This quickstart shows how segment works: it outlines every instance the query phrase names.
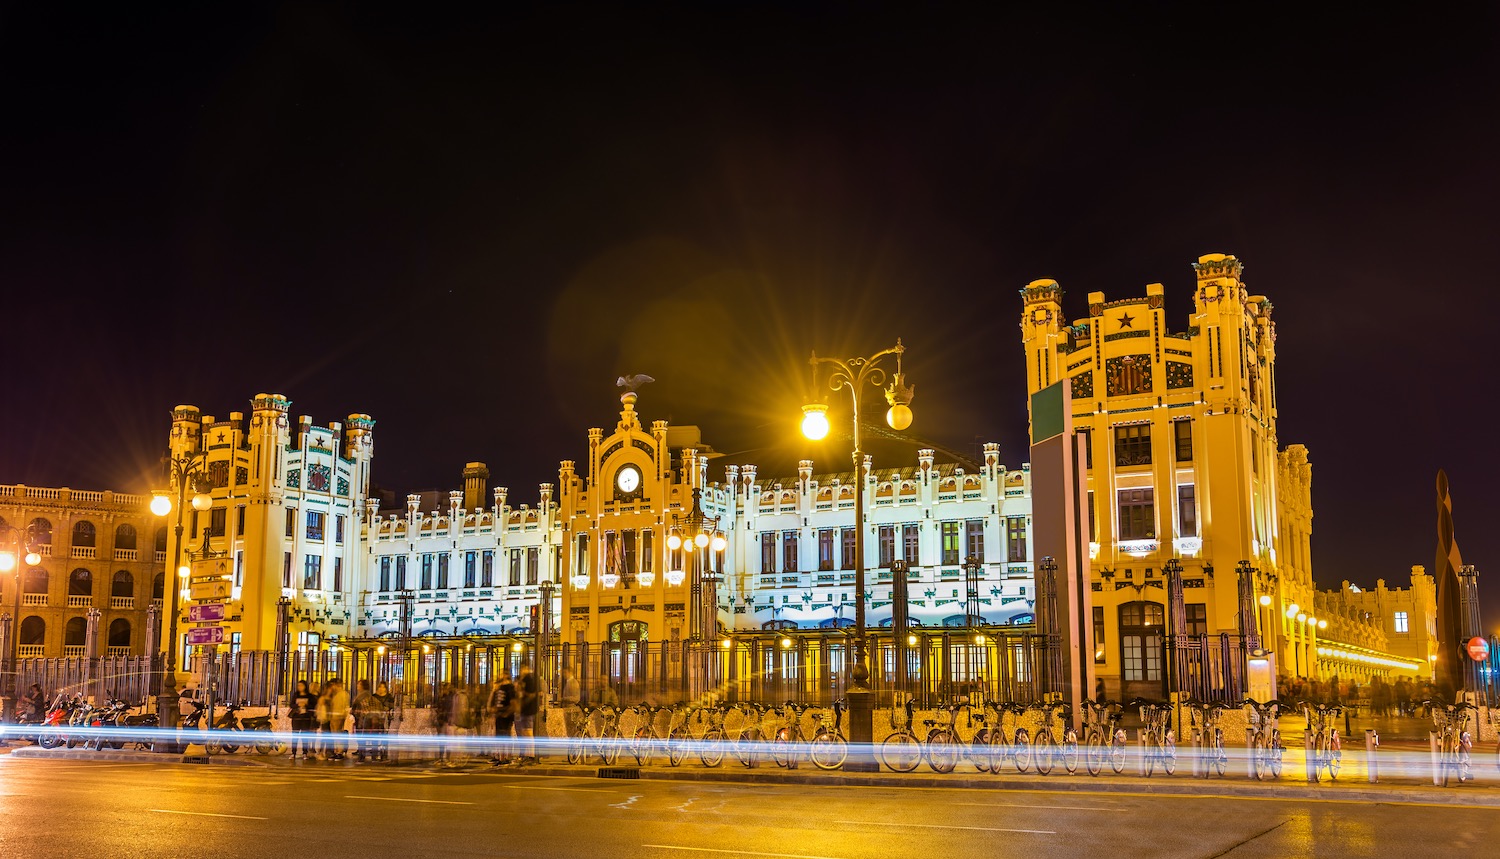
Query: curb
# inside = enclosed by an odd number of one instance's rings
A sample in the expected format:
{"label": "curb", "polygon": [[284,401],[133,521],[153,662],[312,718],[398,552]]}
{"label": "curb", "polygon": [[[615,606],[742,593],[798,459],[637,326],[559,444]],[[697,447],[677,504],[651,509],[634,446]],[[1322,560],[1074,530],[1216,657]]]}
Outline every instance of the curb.
{"label": "curb", "polygon": [[147,752],[101,751],[74,749],[62,749],[48,750],[37,747],[27,747],[11,750],[10,755],[17,758],[104,762],[147,763],[188,763],[261,768],[269,768],[272,764],[240,756],[224,755],[214,756]]}

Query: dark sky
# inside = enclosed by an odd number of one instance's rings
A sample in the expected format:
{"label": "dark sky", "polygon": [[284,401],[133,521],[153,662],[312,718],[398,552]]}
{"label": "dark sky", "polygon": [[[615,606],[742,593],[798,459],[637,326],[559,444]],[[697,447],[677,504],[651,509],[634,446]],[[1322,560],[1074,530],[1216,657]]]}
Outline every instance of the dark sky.
{"label": "dark sky", "polygon": [[1232,252],[1246,262],[1246,282],[1277,305],[1281,443],[1307,443],[1315,466],[1315,572],[1323,583],[1403,581],[1409,564],[1433,562],[1435,470],[1452,478],[1458,542],[1468,561],[1500,574],[1493,337],[1482,325],[1500,309],[1495,261],[1500,68],[1492,3],[1281,16],[1257,6],[1184,15],[1147,4],[1107,18],[1074,10],[1007,15],[760,3],[531,11],[511,3],[489,18],[344,5],[271,11],[180,8],[159,14],[12,4],[0,16],[1,263],[8,374],[0,482],[144,489],[178,401],[224,416],[260,391],[283,392],[320,424],[359,410],[377,418],[376,480],[398,490],[457,487],[463,461],[483,459],[520,502],[585,449],[585,428],[614,420],[618,373],[653,374],[640,403],[646,418],[700,424],[716,449],[773,470],[807,454],[842,469],[845,454],[808,447],[794,436],[809,352],[861,354],[905,338],[918,433],[961,451],[994,439],[1012,467],[1026,458],[1018,288],[1038,277],[1058,278],[1077,317],[1090,289],[1125,298],[1164,281],[1173,328],[1185,327],[1196,256]]}

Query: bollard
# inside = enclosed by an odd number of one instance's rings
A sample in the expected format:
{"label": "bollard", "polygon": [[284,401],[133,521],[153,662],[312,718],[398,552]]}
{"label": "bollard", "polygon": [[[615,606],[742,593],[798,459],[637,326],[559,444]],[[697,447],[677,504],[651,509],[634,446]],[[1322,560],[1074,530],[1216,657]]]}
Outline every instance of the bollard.
{"label": "bollard", "polygon": [[1257,772],[1257,766],[1258,762],[1254,742],[1255,730],[1247,728],[1245,735],[1246,757],[1245,755],[1246,767],[1246,774],[1249,779],[1254,780],[1258,779]]}
{"label": "bollard", "polygon": [[1197,728],[1191,728],[1190,753],[1192,757],[1192,774],[1195,778],[1207,776],[1202,753],[1203,746],[1202,739],[1202,732]]}
{"label": "bollard", "polygon": [[1376,752],[1379,746],[1378,732],[1373,729],[1365,729],[1366,740],[1367,780],[1371,783],[1378,783],[1378,763]]}
{"label": "bollard", "polygon": [[1306,731],[1304,735],[1306,780],[1310,783],[1317,783],[1319,779],[1318,764],[1312,731]]}
{"label": "bollard", "polygon": [[1432,779],[1434,786],[1443,786],[1441,774],[1438,733],[1434,732],[1429,732],[1430,755],[1432,768]]}
{"label": "bollard", "polygon": [[1146,731],[1138,728],[1137,733],[1138,773],[1141,777],[1146,777]]}

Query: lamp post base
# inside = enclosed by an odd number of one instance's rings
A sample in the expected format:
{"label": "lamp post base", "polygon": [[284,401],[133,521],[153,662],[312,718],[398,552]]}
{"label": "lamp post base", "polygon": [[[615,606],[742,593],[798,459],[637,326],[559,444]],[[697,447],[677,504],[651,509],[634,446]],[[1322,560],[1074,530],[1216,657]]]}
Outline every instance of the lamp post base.
{"label": "lamp post base", "polygon": [[842,768],[845,772],[873,773],[879,771],[879,764],[874,754],[873,727],[874,692],[868,688],[846,690],[845,697],[848,707],[849,754]]}
{"label": "lamp post base", "polygon": [[[156,705],[160,728],[175,731],[180,727],[180,717],[179,696],[175,683],[164,683],[156,699]],[[185,749],[185,745],[178,740],[170,742],[156,744],[158,749],[170,754],[181,754]]]}

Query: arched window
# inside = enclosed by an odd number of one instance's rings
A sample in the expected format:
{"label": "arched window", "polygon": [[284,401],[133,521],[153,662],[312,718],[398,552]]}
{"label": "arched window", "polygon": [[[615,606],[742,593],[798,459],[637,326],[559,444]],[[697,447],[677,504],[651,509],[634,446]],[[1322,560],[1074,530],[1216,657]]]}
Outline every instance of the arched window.
{"label": "arched window", "polygon": [[108,648],[127,648],[131,646],[131,625],[129,621],[123,618],[118,618],[110,623],[108,630]]}
{"label": "arched window", "polygon": [[83,595],[92,596],[92,574],[90,570],[83,568],[77,568],[70,574],[69,579],[68,592],[70,596]]}
{"label": "arched window", "polygon": [[43,567],[30,567],[25,573],[23,591],[28,594],[46,594],[48,590],[48,573]]}
{"label": "arched window", "polygon": [[33,543],[37,545],[50,545],[52,541],[52,525],[50,521],[44,518],[39,517],[32,520],[29,527],[31,532],[29,536]]}
{"label": "arched window", "polygon": [[26,617],[20,627],[19,644],[24,645],[41,645],[45,644],[46,625],[42,618],[35,616]]}
{"label": "arched window", "polygon": [[157,552],[166,552],[168,529],[164,526],[157,528],[155,535],[154,550]]}
{"label": "arched window", "polygon": [[137,547],[137,533],[135,527],[127,523],[118,526],[116,530],[115,539],[115,549],[134,551]]}
{"label": "arched window", "polygon": [[1160,682],[1163,676],[1164,646],[1164,609],[1160,603],[1138,601],[1120,605],[1119,617],[1123,681]]}
{"label": "arched window", "polygon": [[82,617],[73,617],[67,623],[65,629],[65,646],[73,647],[84,646],[86,641],[87,621]]}
{"label": "arched window", "polygon": [[112,580],[111,593],[111,597],[131,597],[134,595],[133,584],[133,577],[128,571],[120,570],[115,573]]}
{"label": "arched window", "polygon": [[152,591],[152,598],[158,600],[163,599],[164,589],[164,573],[158,571],[153,578]]}
{"label": "arched window", "polygon": [[96,547],[96,531],[93,523],[86,521],[78,521],[72,529],[72,542],[73,546],[90,547]]}

